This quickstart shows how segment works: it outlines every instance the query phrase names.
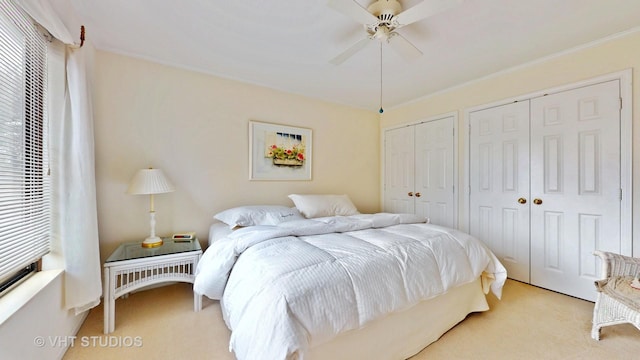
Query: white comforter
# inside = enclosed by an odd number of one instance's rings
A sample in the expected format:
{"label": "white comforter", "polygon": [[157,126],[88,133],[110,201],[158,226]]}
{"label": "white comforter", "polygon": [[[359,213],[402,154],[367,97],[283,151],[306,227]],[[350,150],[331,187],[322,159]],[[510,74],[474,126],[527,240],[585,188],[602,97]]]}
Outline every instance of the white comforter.
{"label": "white comforter", "polygon": [[216,242],[205,251],[197,270],[193,291],[224,302],[224,319],[232,330],[230,347],[238,359],[285,359],[295,354],[302,358],[307,348],[325,342],[342,332],[359,328],[382,315],[407,308],[422,300],[440,295],[457,286],[477,280],[483,274],[495,280],[486,284],[498,298],[506,277],[506,270],[494,255],[477,239],[459,231],[424,223],[425,219],[413,215],[380,213],[371,215],[360,215],[285,222],[275,226],[256,226],[237,230],[223,240]]}

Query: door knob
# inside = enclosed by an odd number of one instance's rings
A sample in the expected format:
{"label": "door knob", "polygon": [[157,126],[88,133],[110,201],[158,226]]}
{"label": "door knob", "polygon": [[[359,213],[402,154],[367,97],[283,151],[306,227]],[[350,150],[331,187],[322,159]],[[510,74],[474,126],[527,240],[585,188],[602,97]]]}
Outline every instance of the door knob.
{"label": "door knob", "polygon": [[409,192],[408,195],[409,196],[413,196],[413,192]]}
{"label": "door knob", "polygon": [[533,200],[533,203],[537,205],[543,204],[541,203],[544,202],[540,199],[537,198]]}
{"label": "door knob", "polygon": [[415,193],[416,198],[417,197],[420,197],[422,195],[420,194],[422,193],[419,192]]}
{"label": "door knob", "polygon": [[526,199],[521,197],[521,198],[518,199],[518,203],[522,204],[526,204],[527,200]]}

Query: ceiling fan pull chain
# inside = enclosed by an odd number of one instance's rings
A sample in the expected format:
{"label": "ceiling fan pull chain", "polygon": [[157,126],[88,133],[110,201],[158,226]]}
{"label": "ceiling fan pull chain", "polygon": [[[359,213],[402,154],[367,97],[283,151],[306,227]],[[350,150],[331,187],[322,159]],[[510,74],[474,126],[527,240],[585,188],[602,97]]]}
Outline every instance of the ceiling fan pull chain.
{"label": "ceiling fan pull chain", "polygon": [[383,81],[382,62],[382,42],[380,42],[380,107],[379,112],[381,115],[384,111],[382,105],[382,99],[383,85]]}

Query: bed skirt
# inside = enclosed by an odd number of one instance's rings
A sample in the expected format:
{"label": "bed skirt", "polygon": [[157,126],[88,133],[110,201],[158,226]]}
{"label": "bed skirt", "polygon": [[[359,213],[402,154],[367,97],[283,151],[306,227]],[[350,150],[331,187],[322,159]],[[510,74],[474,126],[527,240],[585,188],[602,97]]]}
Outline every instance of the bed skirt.
{"label": "bed skirt", "polygon": [[432,299],[426,300],[407,310],[391,314],[375,321],[360,329],[350,331],[340,335],[329,342],[313,346],[308,354],[304,355],[305,360],[338,359],[367,359],[396,360],[409,358],[440,338],[446,332],[464,319],[470,313],[474,312],[485,311],[489,309],[480,278],[476,281],[453,289],[447,293]]}

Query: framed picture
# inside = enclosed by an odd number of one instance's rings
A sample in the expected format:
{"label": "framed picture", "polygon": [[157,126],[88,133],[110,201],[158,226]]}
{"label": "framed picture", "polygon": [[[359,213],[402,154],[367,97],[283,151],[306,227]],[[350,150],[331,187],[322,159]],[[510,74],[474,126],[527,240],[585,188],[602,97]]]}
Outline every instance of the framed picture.
{"label": "framed picture", "polygon": [[311,180],[312,158],[312,130],[304,128],[250,121],[249,126],[250,180]]}

